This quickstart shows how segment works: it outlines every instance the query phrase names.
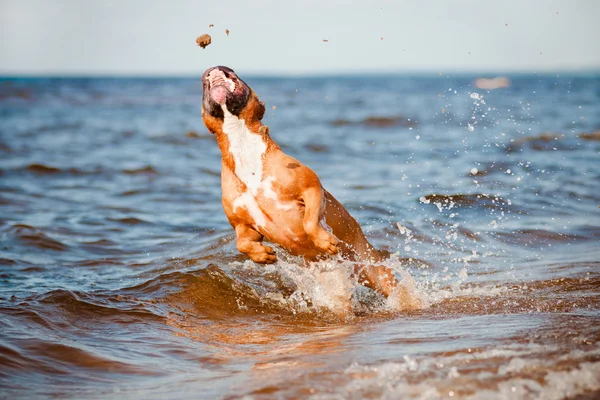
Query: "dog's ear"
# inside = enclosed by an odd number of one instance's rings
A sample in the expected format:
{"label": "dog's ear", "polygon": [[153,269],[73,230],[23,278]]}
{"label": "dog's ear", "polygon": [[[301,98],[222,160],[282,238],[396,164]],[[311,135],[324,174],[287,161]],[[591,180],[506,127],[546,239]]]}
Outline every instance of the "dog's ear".
{"label": "dog's ear", "polygon": [[263,117],[265,112],[265,107],[264,102],[259,102],[257,107],[255,109],[255,118],[258,120],[262,120]]}

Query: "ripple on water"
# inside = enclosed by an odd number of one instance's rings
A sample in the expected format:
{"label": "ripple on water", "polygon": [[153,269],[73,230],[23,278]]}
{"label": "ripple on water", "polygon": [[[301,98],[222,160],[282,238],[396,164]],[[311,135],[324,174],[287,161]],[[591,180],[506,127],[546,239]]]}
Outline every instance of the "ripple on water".
{"label": "ripple on water", "polygon": [[93,332],[95,325],[100,326],[107,322],[129,324],[135,322],[141,323],[145,321],[163,321],[163,317],[157,314],[151,305],[131,296],[118,294],[106,294],[101,291],[95,292],[78,292],[61,289],[57,289],[46,293],[23,299],[23,304],[35,305],[39,313],[54,324],[78,326],[84,332]]}
{"label": "ripple on water", "polygon": [[439,194],[431,194],[423,196],[418,200],[422,203],[435,205],[439,208],[449,210],[456,207],[475,209],[497,209],[506,208],[511,205],[510,201],[506,200],[499,196],[483,193],[476,193],[472,194],[453,194],[449,195]]}
{"label": "ripple on water", "polygon": [[345,119],[337,119],[330,122],[331,125],[340,127],[347,126],[363,126],[373,128],[381,128],[402,127],[406,128],[411,127],[415,127],[417,124],[415,119],[407,118],[403,116],[369,116],[360,121],[353,121]]}
{"label": "ripple on water", "polygon": [[132,169],[126,169],[122,171],[124,174],[131,175],[149,175],[153,176],[155,175],[159,175],[159,172],[153,167],[148,165],[143,167]]}
{"label": "ripple on water", "polygon": [[92,174],[101,172],[100,170],[88,171],[81,170],[76,168],[60,168],[43,164],[34,163],[20,169],[23,171],[30,172],[41,176],[45,175],[68,174],[75,175],[79,176]]}
{"label": "ripple on water", "polygon": [[61,251],[66,251],[69,247],[61,242],[50,237],[44,233],[41,229],[31,226],[23,224],[13,224],[3,229],[2,232],[3,236],[7,237],[9,241],[17,242],[27,247],[31,247],[39,249]]}

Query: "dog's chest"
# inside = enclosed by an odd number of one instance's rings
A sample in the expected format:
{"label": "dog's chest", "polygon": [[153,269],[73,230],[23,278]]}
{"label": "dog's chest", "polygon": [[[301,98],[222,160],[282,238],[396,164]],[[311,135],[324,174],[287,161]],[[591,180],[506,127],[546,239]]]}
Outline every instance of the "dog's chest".
{"label": "dog's chest", "polygon": [[224,119],[223,130],[227,136],[229,141],[229,151],[234,161],[235,166],[234,171],[235,175],[244,183],[248,191],[254,196],[256,195],[261,186],[263,169],[264,156],[267,148],[266,144],[261,136],[253,133],[247,128],[244,121],[231,114],[226,114]]}
{"label": "dog's chest", "polygon": [[236,213],[242,209],[246,211],[252,220],[252,223],[258,227],[265,227],[269,218],[265,210],[269,208],[265,201],[273,201],[277,210],[288,207],[279,201],[279,197],[273,189],[274,177],[264,176],[264,165],[267,146],[262,137],[250,131],[246,126],[244,121],[226,112],[225,115],[223,129],[229,140],[229,150],[234,162],[234,174],[246,187],[242,190],[235,190],[232,206],[233,212]]}

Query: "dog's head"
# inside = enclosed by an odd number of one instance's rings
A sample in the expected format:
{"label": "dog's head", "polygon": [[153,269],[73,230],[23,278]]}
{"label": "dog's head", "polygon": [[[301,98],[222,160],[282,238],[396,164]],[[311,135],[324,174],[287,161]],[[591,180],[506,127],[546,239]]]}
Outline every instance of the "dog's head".
{"label": "dog's head", "polygon": [[222,66],[218,66],[207,69],[202,76],[203,90],[202,115],[205,124],[211,133],[216,133],[222,131],[223,124],[225,116],[229,114],[245,121],[248,126],[259,125],[265,111],[265,107],[250,87],[236,75],[232,69]]}

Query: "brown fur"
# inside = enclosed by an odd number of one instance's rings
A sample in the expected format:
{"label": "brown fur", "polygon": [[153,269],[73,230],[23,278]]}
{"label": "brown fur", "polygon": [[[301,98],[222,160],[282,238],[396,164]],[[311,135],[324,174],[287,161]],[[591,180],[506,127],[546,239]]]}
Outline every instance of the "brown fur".
{"label": "brown fur", "polygon": [[[288,210],[277,208],[276,201],[259,192],[254,198],[266,217],[266,226],[257,226],[249,211],[239,206],[234,212],[233,202],[246,191],[246,185],[235,175],[235,161],[229,150],[229,140],[223,129],[223,119],[212,116],[203,109],[203,120],[210,132],[214,133],[222,154],[222,202],[226,214],[237,235],[237,249],[258,263],[272,263],[277,260],[272,248],[263,244],[264,238],[281,246],[292,254],[304,257],[308,263],[330,254],[340,253],[346,259],[359,262],[357,269],[362,283],[387,296],[398,281],[387,267],[370,265],[381,260],[387,255],[375,249],[367,240],[359,224],[337,200],[323,188],[316,173],[295,159],[285,154],[271,138],[267,127],[261,121],[265,111],[264,105],[252,90],[249,100],[239,114],[250,131],[262,137],[267,149],[262,158],[263,178],[273,177],[273,190],[279,200],[294,205]],[[331,233],[321,224],[323,218]]]}

